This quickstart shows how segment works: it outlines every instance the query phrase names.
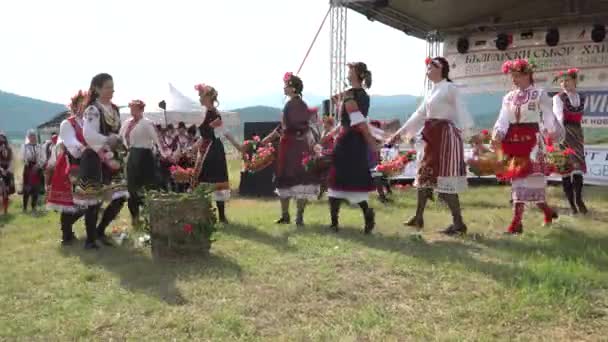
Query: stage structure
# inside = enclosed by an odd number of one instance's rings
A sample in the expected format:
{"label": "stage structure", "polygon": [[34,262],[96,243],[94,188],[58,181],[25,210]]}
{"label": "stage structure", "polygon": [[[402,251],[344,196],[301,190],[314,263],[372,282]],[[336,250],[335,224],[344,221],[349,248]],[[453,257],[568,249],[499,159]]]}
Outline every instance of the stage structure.
{"label": "stage structure", "polygon": [[[606,39],[606,25],[608,21],[608,0],[485,0],[336,0],[329,3],[335,8],[345,7],[363,15],[371,21],[377,21],[411,36],[427,41],[427,55],[432,56],[442,55],[449,59],[453,81],[467,94],[492,94],[496,100],[496,113],[487,113],[497,115],[501,98],[511,87],[511,83],[501,72],[500,67],[505,60],[520,58],[533,58],[538,66],[534,82],[550,91],[558,91],[558,85],[552,81],[557,71],[573,67],[580,68],[584,78],[579,84],[579,89],[586,97],[586,117],[582,125],[589,127],[608,127],[608,45]],[[608,167],[602,158],[607,148],[603,146],[586,146],[589,170],[585,180],[593,180],[594,184],[608,185]],[[331,44],[332,56],[343,54],[339,46]],[[332,38],[337,40],[337,33],[332,30]],[[332,80],[336,66],[332,65]]]}

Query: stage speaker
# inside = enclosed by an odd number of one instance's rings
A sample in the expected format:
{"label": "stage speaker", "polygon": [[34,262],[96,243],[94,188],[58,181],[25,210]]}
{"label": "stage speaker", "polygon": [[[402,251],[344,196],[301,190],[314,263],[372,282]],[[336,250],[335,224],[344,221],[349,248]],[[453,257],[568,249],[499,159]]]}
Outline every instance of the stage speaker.
{"label": "stage speaker", "polygon": [[555,28],[552,28],[547,31],[545,39],[547,45],[552,47],[557,45],[559,43],[560,37],[559,30]]}
{"label": "stage speaker", "polygon": [[[264,197],[271,197],[275,196],[274,172],[276,165],[276,161],[274,164],[256,173],[251,173],[247,171],[242,171],[239,188],[239,193],[241,196]],[[244,125],[244,139],[251,139],[257,135],[262,139],[272,132],[281,122],[246,122]]]}
{"label": "stage speaker", "polygon": [[505,51],[508,47],[510,44],[508,35],[504,33],[499,33],[496,38],[495,45],[496,43],[496,48],[501,51]]}
{"label": "stage speaker", "polygon": [[468,52],[469,48],[469,41],[466,37],[462,37],[457,40],[457,51],[462,54],[464,54]]}
{"label": "stage speaker", "polygon": [[605,25],[601,25],[597,24],[593,26],[591,33],[591,35],[592,41],[596,43],[602,42],[605,38],[606,34],[606,30]]}
{"label": "stage speaker", "polygon": [[326,116],[331,115],[330,107],[331,105],[331,101],[328,99],[324,100],[323,99],[322,106],[322,116]]}

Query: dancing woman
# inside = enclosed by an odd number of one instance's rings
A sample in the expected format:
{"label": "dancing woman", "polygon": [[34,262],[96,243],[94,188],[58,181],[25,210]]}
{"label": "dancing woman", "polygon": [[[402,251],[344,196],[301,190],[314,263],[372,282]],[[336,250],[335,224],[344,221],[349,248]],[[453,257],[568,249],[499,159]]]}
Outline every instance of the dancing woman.
{"label": "dancing woman", "polygon": [[358,204],[362,211],[365,223],[363,233],[370,234],[375,226],[375,212],[368,204],[369,192],[376,190],[370,171],[369,152],[377,148],[375,140],[371,134],[367,119],[370,102],[370,98],[364,88],[370,88],[372,81],[372,75],[364,62],[348,64],[349,70],[348,79],[352,86],[343,96],[341,107],[340,126],[340,132],[336,139],[333,154],[333,164],[329,171],[328,182],[328,193],[331,221],[331,229],[338,232],[339,226],[339,214],[341,202],[345,200]]}
{"label": "dancing woman", "polygon": [[308,200],[316,199],[319,194],[319,180],[312,174],[306,171],[301,161],[305,155],[313,152],[314,140],[311,129],[311,122],[315,117],[316,113],[310,111],[307,104],[302,100],[303,83],[301,79],[291,73],[286,73],[283,78],[284,84],[284,94],[290,98],[285,105],[282,113],[281,128],[265,138],[262,143],[269,141],[280,134],[280,139],[278,151],[278,160],[275,180],[281,205],[281,216],[276,222],[280,224],[290,224],[290,218],[289,207],[291,198],[295,198],[297,207],[296,220],[296,225],[301,228],[304,224],[303,214]]}
{"label": "dancing woman", "polygon": [[8,211],[9,201],[9,196],[15,193],[14,173],[13,152],[10,146],[8,139],[4,133],[0,133],[0,178],[2,181],[2,186],[0,196],[2,203],[3,212],[6,215]]}
{"label": "dancing woman", "polygon": [[[115,159],[123,146],[119,133],[121,124],[118,107],[111,102],[114,91],[114,83],[111,75],[104,73],[95,76],[91,81],[88,100],[84,114],[83,133],[87,145],[81,157],[78,183],[74,196],[75,203],[86,207],[85,216],[85,224],[87,235],[85,249],[98,249],[97,240],[107,246],[112,246],[110,240],[105,234],[106,228],[118,215],[129,195],[125,182],[124,171],[119,162]],[[111,201],[103,212],[101,220],[97,223],[100,206],[105,199]]]}
{"label": "dancing woman", "polygon": [[128,206],[131,216],[133,226],[139,225],[139,209],[143,202],[142,190],[157,188],[159,184],[158,173],[156,169],[157,165],[154,156],[154,147],[158,145],[162,156],[166,154],[161,143],[158,132],[151,121],[143,117],[145,103],[140,100],[135,100],[128,103],[132,117],[126,120],[125,124],[122,128],[120,134],[128,149],[127,168],[127,185],[129,193]]}
{"label": "dancing woman", "polygon": [[544,212],[544,224],[550,224],[557,215],[547,204],[546,195],[546,180],[545,147],[542,137],[550,137],[555,140],[560,141],[563,137],[563,129],[553,112],[551,99],[544,90],[536,87],[533,80],[534,64],[526,60],[519,59],[505,62],[502,68],[505,74],[510,74],[515,89],[509,92],[503,99],[502,106],[492,134],[495,144],[499,144],[503,152],[509,161],[507,170],[498,176],[503,179],[512,181],[512,197],[514,209],[513,218],[507,230],[506,234],[519,234],[523,232],[522,219],[526,203],[535,203]]}
{"label": "dancing woman", "polygon": [[463,132],[465,135],[474,125],[472,118],[462,102],[458,89],[449,78],[449,63],[444,57],[435,57],[426,59],[427,69],[427,77],[433,84],[432,88],[416,111],[388,142],[394,141],[400,134],[405,133],[408,139],[416,136],[422,127],[421,135],[424,145],[423,156],[419,163],[415,183],[418,189],[416,215],[404,224],[421,229],[424,225],[423,214],[428,200],[432,198],[433,189],[439,193],[439,197],[448,205],[454,222],[446,229],[441,232],[448,235],[466,234],[467,228],[463,221],[458,194],[467,189],[466,168],[464,157]]}
{"label": "dancing woman", "polygon": [[75,241],[76,237],[73,231],[73,224],[84,214],[84,210],[74,203],[73,194],[73,176],[77,174],[81,156],[87,145],[83,133],[83,116],[84,106],[86,102],[87,92],[80,91],[71,99],[70,108],[70,116],[61,122],[58,141],[48,163],[48,167],[52,167],[54,171],[51,178],[47,200],[47,208],[56,210],[60,212],[60,223],[62,234],[62,245],[70,245]]}
{"label": "dancing woman", "polygon": [[32,212],[36,212],[38,203],[38,199],[44,185],[43,174],[44,155],[43,150],[40,144],[38,144],[36,134],[34,130],[28,130],[22,150],[22,159],[24,163],[22,188],[23,192],[23,212],[25,212],[29,203],[31,203]]}
{"label": "dancing woman", "polygon": [[203,107],[204,118],[202,124],[198,127],[201,138],[195,146],[198,151],[193,177],[191,184],[193,191],[199,183],[211,185],[214,187],[213,198],[216,202],[219,221],[223,223],[228,223],[225,212],[225,202],[229,200],[230,196],[230,188],[228,171],[224,145],[220,139],[222,135],[240,151],[241,147],[231,134],[224,129],[221,116],[217,109],[218,99],[218,92],[214,87],[203,84],[194,86],[198,93],[200,103]]}
{"label": "dancing woman", "polygon": [[562,147],[571,149],[575,152],[569,156],[570,161],[572,165],[572,171],[568,174],[562,175],[562,183],[563,189],[571,208],[573,214],[581,213],[585,215],[588,211],[582,197],[583,183],[583,176],[586,171],[583,130],[581,126],[581,122],[584,114],[585,101],[585,97],[577,92],[576,88],[579,77],[579,70],[575,68],[559,73],[558,77],[562,91],[553,97],[553,111],[559,121],[565,127],[565,138]]}

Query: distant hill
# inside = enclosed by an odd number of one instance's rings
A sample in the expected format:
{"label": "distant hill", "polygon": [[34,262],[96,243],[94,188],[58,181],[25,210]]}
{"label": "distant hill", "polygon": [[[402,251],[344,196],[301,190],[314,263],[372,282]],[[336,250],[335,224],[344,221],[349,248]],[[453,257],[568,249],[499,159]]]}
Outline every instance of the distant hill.
{"label": "distant hill", "polygon": [[67,110],[65,105],[53,103],[18,95],[6,92],[0,91],[0,129],[10,135],[13,136],[17,135],[23,137],[27,129],[34,128],[43,122],[51,118],[58,113]]}

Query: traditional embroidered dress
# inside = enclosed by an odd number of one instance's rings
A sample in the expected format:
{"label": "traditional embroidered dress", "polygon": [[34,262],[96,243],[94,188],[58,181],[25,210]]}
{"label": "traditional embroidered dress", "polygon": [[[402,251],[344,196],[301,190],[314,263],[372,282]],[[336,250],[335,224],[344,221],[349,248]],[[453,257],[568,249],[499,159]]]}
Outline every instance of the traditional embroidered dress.
{"label": "traditional embroidered dress", "polygon": [[420,188],[431,188],[440,193],[459,193],[467,189],[466,168],[464,157],[463,130],[470,130],[473,126],[473,119],[462,103],[457,87],[446,79],[434,84],[431,90],[417,110],[397,133],[414,137],[422,129],[420,134],[424,144],[422,157],[419,162],[415,185]]}
{"label": "traditional embroidered dress", "polygon": [[43,150],[40,144],[28,143],[23,145],[22,152],[22,157],[24,162],[23,177],[23,210],[25,211],[27,208],[29,200],[31,199],[31,204],[32,210],[36,210],[39,195],[40,195],[43,185],[43,175],[44,155]]}
{"label": "traditional embroidered dress", "polygon": [[79,173],[79,178],[74,197],[75,203],[87,206],[100,204],[105,200],[112,200],[122,198],[128,198],[128,194],[123,167],[120,163],[120,158],[123,158],[120,148],[112,150],[105,144],[109,135],[119,133],[121,123],[118,108],[113,105],[107,106],[97,101],[85,110],[84,134],[88,147],[82,154]]}
{"label": "traditional embroidered dress", "polygon": [[217,203],[220,220],[225,221],[224,212],[224,202],[229,200],[230,196],[230,188],[227,164],[224,146],[219,137],[223,128],[213,128],[210,124],[221,116],[216,109],[210,109],[206,111],[203,123],[199,126],[199,130],[202,141],[198,153],[194,173],[193,189],[200,183],[212,185],[214,189],[213,198]]}
{"label": "traditional embroidered dress", "polygon": [[49,192],[47,198],[47,208],[56,210],[60,212],[76,213],[82,209],[74,203],[73,196],[73,189],[78,173],[81,154],[86,145],[82,129],[83,122],[82,118],[72,116],[61,122],[58,142],[52,154],[48,164],[54,169],[50,183]]}
{"label": "traditional embroidered dress", "polygon": [[47,166],[54,169],[50,182],[49,190],[47,198],[47,208],[55,210],[60,212],[60,222],[62,233],[62,244],[68,244],[75,240],[75,235],[73,231],[73,225],[84,213],[84,208],[75,204],[73,200],[73,193],[74,185],[77,179],[79,168],[80,157],[86,145],[82,129],[83,119],[73,116],[61,122],[58,141],[53,150]]}
{"label": "traditional embroidered dress", "polygon": [[445,79],[433,84],[432,88],[416,111],[400,129],[396,134],[404,133],[411,138],[420,134],[421,140],[422,155],[418,161],[418,169],[414,185],[418,187],[417,198],[417,207],[415,216],[404,224],[422,229],[424,225],[423,216],[427,201],[433,198],[433,189],[438,192],[440,197],[449,206],[453,219],[453,224],[442,232],[449,235],[466,233],[467,228],[463,221],[458,194],[467,188],[466,167],[464,156],[463,132],[469,131],[474,125],[472,118],[462,102],[458,89],[453,83]]}
{"label": "traditional embroidered dress", "polygon": [[[370,147],[361,132],[354,128],[357,124],[366,123],[370,102],[370,98],[363,88],[354,88],[349,90],[342,106],[341,124],[341,130],[336,138],[333,153],[333,164],[330,169],[328,179],[329,187],[328,196],[349,201],[351,203],[358,203],[369,200],[369,192],[376,190],[370,171]],[[349,114],[344,103],[351,100],[355,101],[358,107],[358,111]]]}
{"label": "traditional embroidered dress", "polygon": [[583,176],[587,171],[585,159],[584,138],[581,122],[584,115],[585,97],[577,93],[573,93],[561,92],[553,97],[553,110],[559,122],[561,122],[565,129],[565,138],[561,148],[571,148],[575,153],[568,156],[572,169],[567,174],[563,174],[562,183],[563,189],[574,214],[579,212],[586,213],[587,209],[582,198],[583,180]]}
{"label": "traditional embroidered dress", "polygon": [[130,118],[126,120],[120,133],[129,149],[126,168],[129,195],[128,206],[133,219],[139,218],[139,207],[142,203],[143,197],[140,191],[145,188],[156,188],[160,182],[157,178],[156,165],[153,149],[155,144],[159,146],[161,143],[156,129],[151,121],[145,118],[138,119]]}
{"label": "traditional embroidered dress", "polygon": [[184,168],[189,168],[194,166],[196,156],[192,150],[192,147],[194,142],[192,138],[186,134],[182,135],[178,134],[174,139],[171,146],[176,155],[179,155],[179,159],[177,161],[178,165]]}
{"label": "traditional embroidered dress", "polygon": [[278,152],[278,160],[276,174],[277,195],[281,198],[290,198],[311,200],[317,198],[319,191],[319,179],[314,175],[307,172],[302,164],[302,160],[305,155],[313,152],[314,139],[310,127],[310,123],[314,113],[310,112],[306,103],[298,96],[296,96],[288,101],[284,107],[283,112],[283,126]]}
{"label": "traditional embroidered dress", "polygon": [[328,174],[328,183],[329,189],[328,193],[331,219],[331,229],[338,231],[338,218],[341,200],[347,200],[352,204],[357,203],[362,210],[365,221],[365,233],[371,233],[375,226],[375,211],[368,206],[368,200],[369,192],[376,189],[371,175],[369,155],[371,146],[367,142],[363,132],[364,128],[360,125],[369,125],[367,121],[370,99],[365,90],[361,88],[352,88],[346,92],[342,105],[340,122],[341,128],[340,132],[336,139],[333,152],[333,163]]}
{"label": "traditional embroidered dress", "polygon": [[4,134],[0,134],[0,178],[2,182],[0,189],[0,196],[2,200],[2,204],[4,213],[6,214],[8,210],[9,200],[9,196],[15,193],[14,175],[13,166],[13,155],[9,145],[8,144],[8,140]]}
{"label": "traditional embroidered dress", "polygon": [[[124,149],[124,145],[116,146],[111,149],[107,144],[109,138],[112,134],[117,135],[120,129],[120,120],[118,108],[112,104],[106,106],[97,100],[85,110],[83,132],[87,146],[82,154],[81,159],[77,185],[74,195],[74,203],[87,207],[85,214],[85,225],[87,233],[87,239],[85,243],[85,248],[97,248],[96,239],[107,245],[112,245],[105,233],[106,228],[118,215],[129,195],[125,181],[124,168],[122,164]],[[103,201],[109,201],[108,206],[104,209],[101,221],[97,222],[99,210]]]}
{"label": "traditional embroidered dress", "polygon": [[545,147],[541,132],[545,131],[557,138],[561,138],[563,131],[553,112],[551,100],[543,90],[532,85],[524,90],[513,90],[504,97],[501,110],[493,132],[494,139],[501,141],[502,151],[508,159],[506,172],[496,175],[500,178],[512,181],[512,199],[515,206],[514,219],[507,232],[519,234],[522,230],[521,221],[523,214],[523,203],[536,203],[545,215],[545,223],[550,223],[554,215],[554,211],[547,206],[545,193],[546,183],[545,177],[548,169],[545,160]]}

